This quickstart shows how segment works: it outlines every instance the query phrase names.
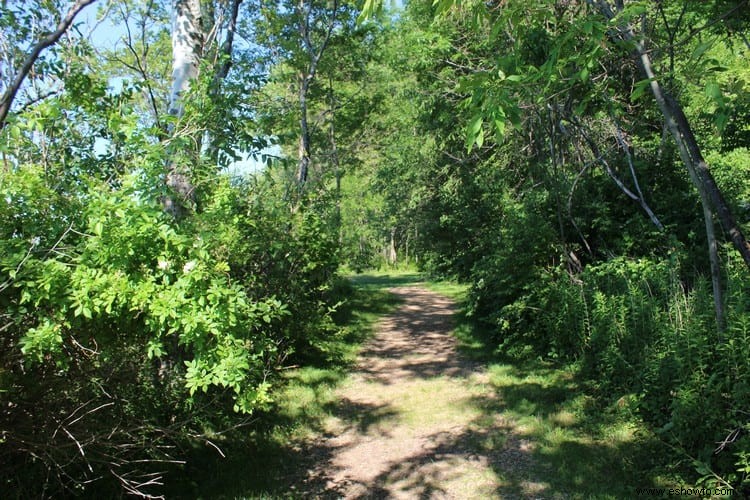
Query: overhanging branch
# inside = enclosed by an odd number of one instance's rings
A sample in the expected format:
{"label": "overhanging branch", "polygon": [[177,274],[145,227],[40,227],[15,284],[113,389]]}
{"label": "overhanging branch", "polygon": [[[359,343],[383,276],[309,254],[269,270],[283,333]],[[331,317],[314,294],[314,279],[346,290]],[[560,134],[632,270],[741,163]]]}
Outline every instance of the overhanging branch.
{"label": "overhanging branch", "polygon": [[10,109],[17,94],[25,79],[30,72],[34,64],[41,54],[43,50],[55,44],[59,39],[68,29],[72,24],[75,18],[83,8],[97,1],[98,0],[78,0],[69,10],[65,16],[58,25],[55,31],[40,40],[34,47],[25,60],[23,65],[16,76],[13,82],[0,101],[0,130],[5,126]]}

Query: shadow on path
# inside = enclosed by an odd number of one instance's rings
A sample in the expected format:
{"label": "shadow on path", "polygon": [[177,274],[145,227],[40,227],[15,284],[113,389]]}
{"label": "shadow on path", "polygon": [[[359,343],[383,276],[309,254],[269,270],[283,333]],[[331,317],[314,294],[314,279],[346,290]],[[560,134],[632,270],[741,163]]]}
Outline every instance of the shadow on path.
{"label": "shadow on path", "polygon": [[[633,498],[636,488],[659,486],[645,473],[656,453],[655,442],[636,438],[629,428],[618,428],[618,416],[595,406],[573,373],[540,363],[479,363],[459,354],[453,335],[455,304],[443,297],[412,284],[391,289],[390,304],[398,303],[400,308],[381,319],[373,337],[362,347],[353,372],[306,368],[294,374],[294,391],[280,399],[291,403],[270,415],[275,419],[274,432],[252,431],[249,438],[222,447],[228,458],[219,460],[214,449],[204,449],[190,467],[201,472],[195,482],[171,498],[510,498]],[[310,430],[301,437],[293,435],[299,426]]]}
{"label": "shadow on path", "polygon": [[474,402],[489,391],[482,368],[458,353],[452,333],[455,306],[450,300],[418,286],[406,286],[391,289],[402,301],[401,308],[381,321],[375,335],[362,349],[355,369],[347,382],[338,391],[340,401],[327,425],[326,434],[307,450],[318,463],[307,473],[305,494],[312,496],[356,498],[465,498],[520,497],[540,494],[546,486],[532,480],[532,450],[527,441],[519,438],[501,417],[484,413]]}

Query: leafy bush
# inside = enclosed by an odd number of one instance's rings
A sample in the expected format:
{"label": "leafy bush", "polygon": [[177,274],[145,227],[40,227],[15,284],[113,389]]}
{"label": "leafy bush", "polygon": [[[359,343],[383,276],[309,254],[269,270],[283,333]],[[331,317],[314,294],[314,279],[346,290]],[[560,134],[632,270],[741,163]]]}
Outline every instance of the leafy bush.
{"label": "leafy bush", "polygon": [[294,213],[262,198],[248,186],[234,187],[226,180],[216,182],[210,201],[188,221],[177,223],[144,194],[155,191],[140,174],[123,177],[116,189],[90,180],[72,200],[48,187],[38,169],[25,167],[0,174],[0,232],[0,304],[3,308],[0,370],[3,485],[27,495],[64,488],[74,493],[84,491],[89,483],[104,478],[132,493],[153,491],[161,482],[162,463],[179,463],[179,448],[241,418],[269,402],[272,374],[293,349],[323,349],[326,336],[334,333],[326,291],[336,268],[335,240],[315,206]]}
{"label": "leafy bush", "polygon": [[[684,454],[679,460],[689,457],[704,482],[748,488],[748,440],[745,435],[750,404],[750,355],[748,339],[750,320],[747,298],[749,291],[741,278],[745,271],[740,262],[732,262],[728,279],[730,285],[728,297],[729,329],[721,335],[717,333],[710,284],[707,280],[693,277],[690,289],[680,277],[681,253],[675,249],[669,258],[616,258],[588,266],[574,277],[562,268],[545,268],[533,263],[533,254],[501,253],[483,261],[483,267],[477,267],[477,281],[471,290],[476,304],[497,304],[475,309],[485,314],[484,319],[496,325],[499,351],[516,356],[539,356],[577,363],[580,373],[595,384],[611,403],[628,394],[636,394],[641,418]],[[532,267],[518,270],[523,259]],[[728,439],[727,445],[718,451],[717,444]]]}

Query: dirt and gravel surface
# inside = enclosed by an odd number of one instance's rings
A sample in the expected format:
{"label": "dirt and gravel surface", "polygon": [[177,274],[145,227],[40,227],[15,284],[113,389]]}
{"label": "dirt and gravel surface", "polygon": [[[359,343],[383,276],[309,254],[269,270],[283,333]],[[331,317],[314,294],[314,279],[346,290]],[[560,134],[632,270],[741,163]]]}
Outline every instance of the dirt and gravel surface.
{"label": "dirt and gravel surface", "polygon": [[308,494],[320,497],[341,498],[539,498],[546,485],[534,479],[532,458],[533,444],[523,439],[502,415],[488,411],[483,402],[496,396],[482,367],[462,357],[458,352],[452,335],[454,304],[448,299],[418,285],[390,289],[404,301],[399,309],[381,321],[374,336],[363,348],[354,371],[338,391],[339,404],[333,416],[326,422],[324,433],[309,450],[314,459],[306,480]]}

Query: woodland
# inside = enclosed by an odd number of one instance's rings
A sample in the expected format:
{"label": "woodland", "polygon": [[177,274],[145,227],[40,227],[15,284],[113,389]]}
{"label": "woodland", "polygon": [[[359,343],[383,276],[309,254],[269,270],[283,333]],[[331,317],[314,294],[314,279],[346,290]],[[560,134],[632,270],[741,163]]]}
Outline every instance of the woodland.
{"label": "woodland", "polygon": [[663,445],[654,460],[689,482],[750,494],[750,139],[750,3],[746,0],[408,0],[391,4],[374,0],[1,0],[0,5],[0,489],[15,498],[130,495],[155,498],[168,493],[196,449],[210,449],[218,460],[230,451],[222,443],[272,423],[289,370],[322,362],[345,365],[340,342],[352,331],[341,322],[355,295],[347,277],[366,270],[406,268],[467,285],[463,314],[490,345],[491,355],[569,367],[589,386],[599,409],[618,408]]}

